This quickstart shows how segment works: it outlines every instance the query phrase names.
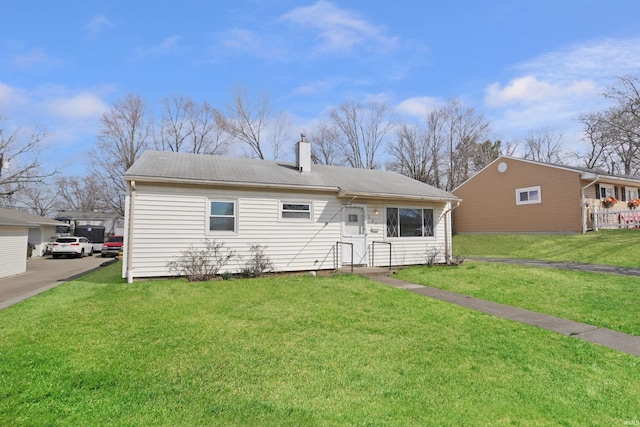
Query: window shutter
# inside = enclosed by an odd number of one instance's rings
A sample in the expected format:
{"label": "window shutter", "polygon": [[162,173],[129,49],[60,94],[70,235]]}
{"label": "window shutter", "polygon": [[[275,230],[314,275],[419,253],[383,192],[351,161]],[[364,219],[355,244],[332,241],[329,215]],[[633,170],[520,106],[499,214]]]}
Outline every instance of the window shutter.
{"label": "window shutter", "polygon": [[621,188],[621,201],[626,201],[626,189],[623,185]]}
{"label": "window shutter", "polygon": [[617,199],[619,199],[619,195],[618,188],[617,186],[614,186],[614,197]]}
{"label": "window shutter", "polygon": [[600,193],[600,186],[597,182],[595,185],[596,197],[596,199],[600,199],[601,198]]}

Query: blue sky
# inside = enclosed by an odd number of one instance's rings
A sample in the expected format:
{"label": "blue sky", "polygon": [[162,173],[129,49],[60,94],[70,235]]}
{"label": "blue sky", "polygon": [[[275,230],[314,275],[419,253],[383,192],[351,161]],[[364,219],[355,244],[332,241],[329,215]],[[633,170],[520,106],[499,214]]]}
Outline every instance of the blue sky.
{"label": "blue sky", "polygon": [[327,111],[348,99],[364,101],[371,98],[387,100],[401,121],[414,121],[449,98],[458,98],[484,115],[492,122],[492,136],[506,141],[522,137],[532,130],[546,129],[564,134],[563,141],[574,150],[580,150],[580,127],[575,118],[580,113],[605,108],[608,102],[600,94],[613,84],[615,76],[640,73],[640,1],[634,0],[438,0],[349,0],[315,1],[292,0],[72,1],[0,0],[0,110],[15,124],[40,124],[49,131],[48,143],[56,148],[47,159],[53,164],[80,159],[95,143],[100,117],[114,101],[131,93],[142,95],[153,110],[159,110],[159,100],[172,94],[185,95],[220,108],[230,100],[230,89],[239,85],[255,93],[268,92],[276,108],[291,114],[294,136],[326,117]]}

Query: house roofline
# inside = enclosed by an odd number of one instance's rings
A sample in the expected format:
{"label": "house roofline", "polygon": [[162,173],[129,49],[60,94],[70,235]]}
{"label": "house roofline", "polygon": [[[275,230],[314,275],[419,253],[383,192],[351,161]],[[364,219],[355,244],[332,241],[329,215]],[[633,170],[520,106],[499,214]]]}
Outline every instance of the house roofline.
{"label": "house roofline", "polygon": [[239,187],[244,188],[273,189],[282,190],[304,190],[318,192],[322,192],[337,193],[338,197],[358,197],[380,199],[426,200],[431,201],[449,202],[454,201],[461,201],[461,199],[455,196],[449,197],[440,197],[383,193],[376,193],[352,191],[346,191],[338,187],[329,187],[298,185],[271,184],[267,183],[243,182],[216,181],[173,178],[141,176],[135,176],[131,175],[124,178],[127,181],[134,181],[137,183],[147,183],[201,185],[215,185],[235,188]]}
{"label": "house roofline", "polygon": [[502,156],[502,155],[492,161],[483,168],[454,189],[451,191],[454,192],[466,184],[477,175],[495,163],[501,160],[511,160],[558,169],[579,174],[581,179],[589,180],[599,176],[601,182],[611,181],[614,182],[630,182],[637,183],[640,187],[640,178],[635,179],[630,177],[622,177],[594,172],[588,172],[569,166],[559,165],[541,162],[528,159],[525,159],[508,156]]}
{"label": "house roofline", "polygon": [[125,177],[125,181],[132,181],[148,183],[180,184],[201,185],[212,185],[232,187],[270,189],[293,190],[298,190],[302,189],[320,192],[338,192],[340,187],[329,187],[298,185],[293,185],[266,183],[228,181],[212,180],[183,179],[179,178],[154,177],[146,176],[130,176]]}
{"label": "house roofline", "polygon": [[463,199],[456,197],[438,197],[414,195],[408,195],[385,193],[372,193],[352,191],[347,191],[341,190],[337,196],[341,198],[356,197],[380,199],[422,200],[442,202],[461,202]]}

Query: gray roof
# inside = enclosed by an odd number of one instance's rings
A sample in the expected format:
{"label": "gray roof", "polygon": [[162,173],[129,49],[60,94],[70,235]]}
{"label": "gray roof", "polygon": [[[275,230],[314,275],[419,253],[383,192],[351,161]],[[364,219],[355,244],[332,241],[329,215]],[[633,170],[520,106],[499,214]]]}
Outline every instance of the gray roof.
{"label": "gray roof", "polygon": [[334,166],[312,165],[310,172],[300,173],[292,163],[245,158],[236,158],[211,155],[153,151],[146,151],[125,174],[125,180],[196,183],[224,185],[240,185],[244,187],[285,188],[305,189],[309,191],[328,191],[339,192],[342,197],[363,196],[377,198],[402,198],[438,200],[459,200],[455,195],[397,173],[389,171],[362,169]]}
{"label": "gray roof", "polygon": [[113,212],[97,212],[89,211],[91,212],[77,211],[59,211],[56,216],[57,219],[62,220],[109,220],[121,217],[123,217],[117,213]]}
{"label": "gray roof", "polygon": [[49,225],[53,226],[60,225],[65,225],[65,223],[48,218],[28,213],[18,210],[4,208],[0,208],[0,225],[4,226],[21,227],[37,227],[43,225]]}

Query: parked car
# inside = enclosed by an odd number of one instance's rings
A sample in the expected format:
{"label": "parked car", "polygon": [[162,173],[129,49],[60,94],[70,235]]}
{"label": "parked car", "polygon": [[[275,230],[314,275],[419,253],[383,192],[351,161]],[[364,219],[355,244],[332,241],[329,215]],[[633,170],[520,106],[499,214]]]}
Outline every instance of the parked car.
{"label": "parked car", "polygon": [[102,246],[101,253],[101,257],[113,256],[117,256],[122,251],[123,245],[123,236],[112,236],[108,237]]}
{"label": "parked car", "polygon": [[93,245],[86,237],[67,236],[69,237],[58,237],[56,241],[53,243],[51,252],[53,258],[57,258],[63,255],[73,256],[82,258],[86,255],[91,256],[93,253]]}
{"label": "parked car", "polygon": [[54,236],[50,238],[50,241],[46,242],[44,253],[45,257],[47,255],[51,255],[52,253],[53,245],[56,241],[58,237],[59,236]]}

